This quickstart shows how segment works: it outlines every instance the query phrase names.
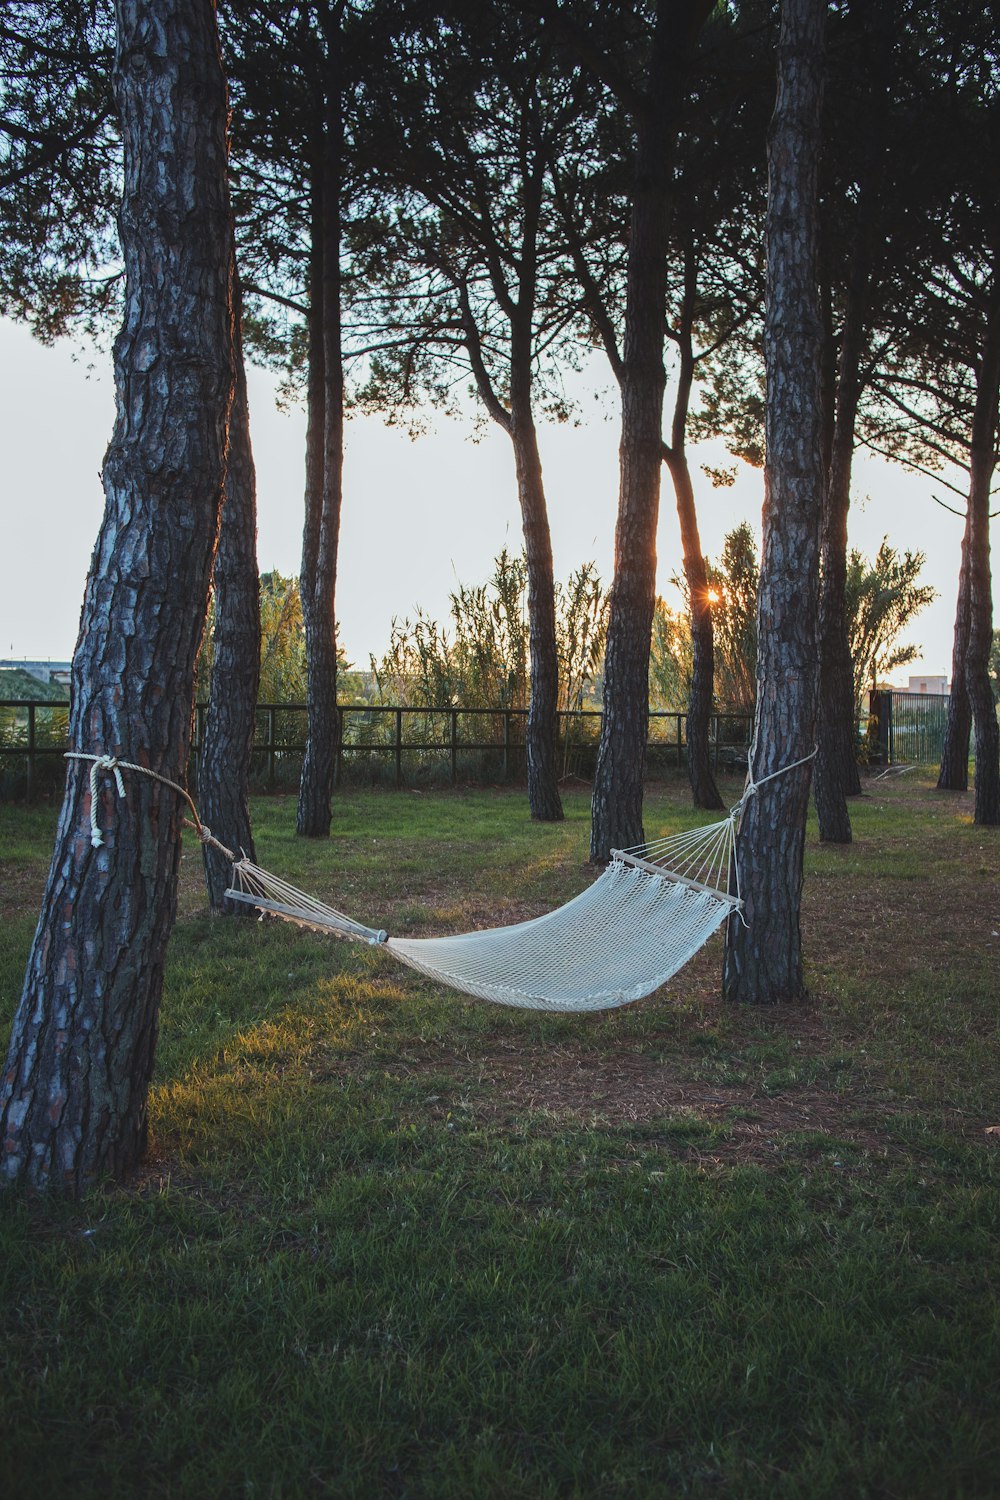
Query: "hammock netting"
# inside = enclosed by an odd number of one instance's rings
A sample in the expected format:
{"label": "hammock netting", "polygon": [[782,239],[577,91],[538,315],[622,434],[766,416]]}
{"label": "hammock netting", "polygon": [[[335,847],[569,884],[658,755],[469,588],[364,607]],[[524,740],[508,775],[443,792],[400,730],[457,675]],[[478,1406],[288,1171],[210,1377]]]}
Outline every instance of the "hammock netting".
{"label": "hammock netting", "polygon": [[[599,878],[572,900],[546,915],[514,925],[432,938],[395,938],[359,922],[233,853],[202,823],[189,793],[181,784],[137,763],[87,751],[67,751],[68,759],[89,762],[91,844],[98,849],[104,841],[99,818],[100,777],[113,774],[119,797],[124,795],[122,770],[151,778],[175,790],[189,805],[200,840],[233,862],[233,883],[226,896],[306,927],[386,947],[397,959],[435,980],[475,997],[517,1007],[555,1011],[593,1011],[619,1006],[646,996],[672,978],[732,913],[742,911],[737,860],[733,859],[737,823],[744,804],[766,783],[814,759],[814,751],[747,784],[740,802],[718,823],[652,841],[632,850],[612,850],[612,862]],[[728,892],[731,872],[736,893]]]}
{"label": "hammock netting", "polygon": [[244,860],[234,865],[234,881],[228,895],[298,924],[384,947],[397,959],[433,979],[474,997],[516,1007],[564,1012],[594,1011],[623,1005],[646,996],[669,980],[700,948],[741,902],[726,892],[736,813],[720,823],[646,844],[638,850],[614,851],[611,863],[594,882],[566,904],[538,918],[512,925],[431,938],[398,938],[358,922]]}

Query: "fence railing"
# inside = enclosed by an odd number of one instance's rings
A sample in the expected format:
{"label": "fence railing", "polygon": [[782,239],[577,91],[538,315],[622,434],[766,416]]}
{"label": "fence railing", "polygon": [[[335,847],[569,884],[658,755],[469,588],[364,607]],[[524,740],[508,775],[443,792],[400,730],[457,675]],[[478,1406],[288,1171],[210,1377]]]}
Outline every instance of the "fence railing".
{"label": "fence railing", "polygon": [[870,714],[873,726],[877,726],[877,756],[882,765],[940,765],[948,719],[949,695],[916,694],[891,690],[878,690],[870,694]]}
{"label": "fence railing", "polygon": [[[490,780],[511,780],[524,773],[527,710],[451,706],[434,709],[388,705],[346,704],[340,707],[340,732],[336,761],[337,780],[359,771],[372,779],[390,779],[397,787],[421,776],[444,774],[451,783],[478,778],[469,757],[481,757],[480,772]],[[65,752],[67,704],[19,700],[0,704],[0,712],[11,712],[12,723],[0,733],[1,793],[10,796],[10,771],[22,771],[16,778],[29,798],[38,791],[41,767]],[[305,704],[260,704],[257,709],[253,754],[255,782],[271,789],[296,775],[305,749]],[[600,734],[601,710],[583,709],[558,713],[559,743],[564,774],[581,769],[589,772]],[[648,745],[654,769],[668,764],[685,765],[687,714],[677,711],[651,711]],[[749,740],[750,721],[747,715],[718,713],[711,717],[710,738],[715,768],[738,762]],[[190,772],[196,782],[199,745],[203,744],[207,706],[200,703],[196,709]]]}

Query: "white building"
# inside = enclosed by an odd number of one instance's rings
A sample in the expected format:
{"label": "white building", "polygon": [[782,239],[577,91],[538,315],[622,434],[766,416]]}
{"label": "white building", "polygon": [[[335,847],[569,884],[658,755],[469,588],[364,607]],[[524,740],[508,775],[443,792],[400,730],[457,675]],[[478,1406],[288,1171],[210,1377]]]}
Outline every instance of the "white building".
{"label": "white building", "polygon": [[947,696],[949,692],[948,678],[945,674],[931,675],[924,675],[910,676],[905,691],[911,694],[926,694]]}
{"label": "white building", "polygon": [[33,661],[25,659],[0,659],[0,669],[20,669],[44,684],[50,682],[69,688],[71,663],[67,661]]}

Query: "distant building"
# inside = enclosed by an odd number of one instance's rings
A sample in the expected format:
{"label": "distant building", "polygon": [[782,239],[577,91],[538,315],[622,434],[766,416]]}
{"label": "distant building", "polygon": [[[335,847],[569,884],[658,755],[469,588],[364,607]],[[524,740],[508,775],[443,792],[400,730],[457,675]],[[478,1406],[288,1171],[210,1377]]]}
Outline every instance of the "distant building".
{"label": "distant building", "polygon": [[21,670],[42,683],[52,683],[69,689],[71,674],[71,663],[67,661],[32,661],[24,659],[2,659],[0,663],[0,669]]}
{"label": "distant building", "polygon": [[906,690],[909,694],[925,694],[947,696],[949,692],[949,686],[947,676],[943,674],[924,675],[910,676]]}

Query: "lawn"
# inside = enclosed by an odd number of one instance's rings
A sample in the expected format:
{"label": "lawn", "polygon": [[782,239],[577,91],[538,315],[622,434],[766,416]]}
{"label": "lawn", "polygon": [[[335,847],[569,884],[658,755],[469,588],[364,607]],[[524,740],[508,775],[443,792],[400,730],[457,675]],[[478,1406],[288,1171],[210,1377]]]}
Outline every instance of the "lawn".
{"label": "lawn", "polygon": [[[1000,1134],[1000,860],[1000,834],[972,825],[970,796],[937,793],[920,775],[867,783],[851,847],[821,847],[810,829],[803,920],[811,1000],[800,1007],[735,1011],[718,1000],[722,940],[716,939],[660,993],[623,1010],[576,1018],[508,1011],[448,993],[375,951],[273,923],[211,919],[204,912],[197,846],[187,849],[163,1003],[149,1160],[136,1182],[73,1203],[1,1196],[0,1468],[10,1495],[225,1497],[725,1497],[731,1500],[1000,1495]],[[264,799],[254,807],[260,862],[366,922],[410,935],[519,920],[567,899],[588,881],[588,793],[568,790],[564,825],[532,825],[520,791],[348,792],[338,798],[329,842],[297,841],[291,798]],[[55,810],[0,807],[0,1001],[5,1025],[15,1004],[54,830]],[[677,782],[649,790],[646,825],[650,835],[698,822]]]}

